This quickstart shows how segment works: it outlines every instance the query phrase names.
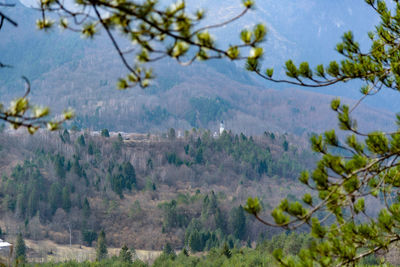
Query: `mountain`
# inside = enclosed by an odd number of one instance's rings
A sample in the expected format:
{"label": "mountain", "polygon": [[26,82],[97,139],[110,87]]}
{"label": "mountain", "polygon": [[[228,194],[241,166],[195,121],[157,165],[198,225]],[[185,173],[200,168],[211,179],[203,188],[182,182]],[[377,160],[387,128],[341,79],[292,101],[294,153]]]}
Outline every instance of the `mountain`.
{"label": "mountain", "polygon": [[[270,133],[256,137],[251,137],[224,132],[221,136],[213,137],[209,131],[189,131],[184,137],[129,134],[121,136],[112,132],[110,137],[101,136],[95,132],[66,131],[58,132],[40,131],[33,136],[15,131],[0,133],[0,230],[9,238],[22,231],[25,237],[36,240],[52,240],[60,244],[69,243],[91,245],[101,230],[106,231],[108,246],[120,247],[125,244],[138,249],[160,249],[169,241],[177,250],[188,244],[188,237],[194,230],[206,234],[203,246],[198,251],[219,247],[225,241],[240,244],[247,240],[256,241],[260,233],[265,233],[265,227],[248,217],[243,225],[245,233],[236,235],[232,213],[251,195],[258,196],[264,202],[266,216],[282,197],[291,194],[290,199],[296,199],[296,195],[305,190],[296,180],[301,170],[312,168],[318,156],[307,148],[307,141],[292,136]],[[205,247],[206,239],[211,239],[209,234],[214,235],[212,242]]]}
{"label": "mountain", "polygon": [[[8,25],[0,32],[5,37],[0,40],[1,62],[15,65],[13,69],[0,69],[0,91],[4,100],[9,100],[23,93],[24,87],[19,77],[24,75],[30,78],[32,85],[32,100],[49,105],[55,113],[69,106],[77,110],[76,126],[96,130],[106,128],[117,131],[135,132],[162,132],[171,127],[183,130],[195,127],[217,129],[220,120],[224,120],[231,131],[249,134],[259,134],[269,130],[292,133],[300,135],[336,127],[336,123],[329,108],[330,94],[345,95],[357,100],[357,83],[346,84],[340,89],[321,89],[316,92],[300,90],[300,88],[281,87],[258,79],[235,64],[225,61],[212,61],[194,64],[189,67],[183,67],[168,59],[152,65],[157,76],[150,88],[145,90],[137,89],[120,92],[115,90],[116,80],[127,73],[105,35],[101,34],[93,40],[80,40],[79,36],[70,32],[60,32],[54,28],[50,33],[34,31],[34,22],[39,13],[20,5],[7,11],[11,18],[25,17],[16,29]],[[359,34],[375,22],[363,16],[372,14],[365,7],[357,8],[356,2],[340,1],[336,4],[320,1],[304,0],[300,1],[260,2],[257,9],[236,23],[214,33],[219,39],[227,43],[237,37],[237,28],[260,22],[266,23],[270,31],[266,47],[265,65],[279,66],[288,58],[293,58],[297,61],[304,59],[314,62],[327,59],[333,54],[332,46],[346,27],[352,28],[352,21],[362,20],[356,30]],[[360,126],[366,129],[390,129],[393,121],[392,108],[396,98],[384,98],[384,102],[377,98],[371,98],[374,109],[363,105],[357,110]],[[208,7],[209,17],[222,19],[238,12],[240,7],[240,2],[200,1],[195,5]]]}

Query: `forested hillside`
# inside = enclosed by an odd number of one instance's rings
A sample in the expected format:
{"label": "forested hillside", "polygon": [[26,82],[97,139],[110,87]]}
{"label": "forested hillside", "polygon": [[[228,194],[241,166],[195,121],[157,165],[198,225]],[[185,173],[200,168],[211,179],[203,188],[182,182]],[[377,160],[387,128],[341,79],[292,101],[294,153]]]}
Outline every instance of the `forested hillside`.
{"label": "forested hillside", "polygon": [[293,200],[303,189],[297,184],[296,179],[301,170],[312,167],[317,158],[306,149],[306,142],[290,136],[266,132],[263,136],[252,137],[224,132],[221,136],[213,137],[209,131],[192,130],[179,139],[172,128],[168,133],[161,136],[149,135],[124,135],[110,134],[106,130],[101,133],[65,131],[53,134],[41,132],[33,136],[1,133],[1,146],[0,215],[0,226],[4,233],[12,235],[22,231],[26,237],[36,240],[49,239],[62,244],[69,243],[71,234],[72,242],[90,246],[102,228],[106,232],[109,245],[119,247],[124,244],[141,249],[161,249],[167,241],[179,250],[186,244],[192,251],[201,251],[220,246],[225,241],[232,245],[256,241],[266,229],[245,214],[241,206],[249,195],[258,195],[262,199],[267,213],[280,198],[288,194]]}
{"label": "forested hillside", "polygon": [[[150,133],[161,133],[171,128],[186,130],[196,127],[215,130],[221,120],[225,121],[229,129],[235,132],[256,135],[262,134],[265,130],[306,136],[309,132],[320,132],[325,129],[337,126],[329,106],[332,96],[322,95],[327,92],[323,89],[316,93],[290,89],[286,90],[273,90],[277,84],[265,84],[244,70],[242,64],[236,65],[232,62],[215,60],[193,64],[189,67],[183,67],[171,60],[163,60],[150,65],[154,68],[155,77],[150,87],[144,90],[138,88],[122,92],[115,90],[117,80],[126,72],[105,34],[100,34],[93,40],[82,40],[79,36],[67,31],[60,33],[56,28],[49,32],[36,32],[34,24],[40,14],[19,4],[15,8],[9,9],[9,17],[24,17],[17,29],[6,24],[2,32],[7,38],[1,40],[2,61],[14,67],[0,70],[0,91],[5,102],[23,94],[24,84],[20,77],[24,75],[29,78],[32,84],[31,98],[34,102],[50,106],[53,113],[58,113],[69,107],[75,109],[77,115],[73,123],[77,127],[98,130],[105,128],[116,131]],[[280,38],[271,26],[266,50],[268,51],[265,66],[280,66],[287,59],[288,51],[296,51],[297,45]],[[370,129],[377,125],[382,129],[391,129],[392,113],[363,106],[356,111],[360,126]],[[256,17],[262,22],[263,15],[270,20],[269,11],[261,4]],[[289,20],[285,34],[290,35],[290,29],[294,22]],[[209,19],[216,17],[211,9]],[[278,54],[275,49],[282,48],[283,52]],[[325,8],[317,5],[309,9]],[[282,12],[276,4],[272,7]],[[232,7],[229,11],[234,13],[236,9]],[[292,8],[286,12],[293,14]],[[327,29],[333,28],[328,24]]]}

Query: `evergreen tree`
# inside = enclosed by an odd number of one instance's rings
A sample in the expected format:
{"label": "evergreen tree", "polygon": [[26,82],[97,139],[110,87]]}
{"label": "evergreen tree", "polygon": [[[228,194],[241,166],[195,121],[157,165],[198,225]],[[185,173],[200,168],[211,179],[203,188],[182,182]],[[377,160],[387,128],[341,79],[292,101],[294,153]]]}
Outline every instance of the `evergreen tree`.
{"label": "evergreen tree", "polygon": [[93,231],[89,230],[82,230],[81,232],[82,236],[82,240],[87,243],[87,244],[90,248],[92,246],[92,242],[97,239],[97,233]]}
{"label": "evergreen tree", "polygon": [[20,192],[17,196],[17,211],[18,215],[22,218],[25,216],[27,205],[25,196],[24,192]]}
{"label": "evergreen tree", "polygon": [[87,145],[86,144],[85,139],[83,135],[80,135],[77,139],[77,141],[76,141],[78,145],[83,146]]}
{"label": "evergreen tree", "polygon": [[207,196],[206,194],[203,200],[202,211],[202,216],[207,216],[209,204],[210,203],[210,199],[208,193]]}
{"label": "evergreen tree", "polygon": [[37,188],[32,188],[34,189],[30,192],[27,205],[28,213],[29,216],[31,217],[35,216],[36,213],[38,209],[39,201],[39,195],[36,189]]}
{"label": "evergreen tree", "polygon": [[[307,87],[319,87],[357,80],[362,83],[360,90],[362,97],[360,101],[350,106],[337,98],[331,101],[331,108],[337,116],[340,130],[345,131],[339,136],[334,129],[311,137],[311,148],[322,157],[312,172],[305,171],[300,175],[299,181],[315,192],[307,192],[302,197],[302,202],[285,199],[271,213],[274,221],[267,221],[260,218],[261,204],[257,198],[249,198],[245,209],[265,225],[281,227],[292,230],[304,225],[310,225],[313,238],[310,248],[302,251],[296,259],[286,256],[282,250],[275,250],[274,256],[282,266],[355,266],[363,258],[400,243],[399,231],[400,227],[400,200],[397,196],[399,191],[400,135],[400,116],[396,118],[396,130],[387,133],[378,128],[367,132],[358,125],[353,112],[365,98],[391,89],[398,93],[400,89],[400,60],[399,53],[400,23],[399,19],[400,9],[400,1],[366,0],[365,2],[380,18],[378,25],[369,33],[370,47],[363,47],[356,41],[352,32],[344,33],[341,42],[336,45],[336,49],[343,58],[340,62],[332,61],[325,65],[319,64],[313,70],[306,61],[296,65],[292,60],[288,60],[285,65],[287,79],[275,78],[273,69],[261,70],[259,59],[248,59],[246,68],[268,80],[278,82],[285,82]],[[369,207],[374,207],[374,216],[370,212]]]}
{"label": "evergreen tree", "polygon": [[227,258],[231,258],[232,254],[231,250],[230,250],[228,245],[227,242],[224,242],[224,244],[222,248],[222,254],[226,256]]}
{"label": "evergreen tree", "polygon": [[48,199],[51,207],[51,211],[53,215],[54,214],[57,208],[61,207],[62,205],[62,192],[60,186],[61,185],[57,183],[53,183],[50,187],[50,189],[48,195]]}
{"label": "evergreen tree", "polygon": [[82,177],[83,173],[83,170],[79,162],[79,157],[75,155],[74,154],[74,159],[72,167],[75,174],[79,176],[77,177]]}
{"label": "evergreen tree", "polygon": [[117,194],[118,194],[121,199],[123,198],[123,190],[125,186],[125,180],[123,175],[121,174],[123,173],[116,173],[112,175],[110,181],[111,185],[111,189]]}
{"label": "evergreen tree", "polygon": [[195,158],[195,162],[198,164],[202,164],[204,160],[203,155],[203,148],[201,147],[197,149]]}
{"label": "evergreen tree", "polygon": [[288,151],[289,147],[289,144],[285,139],[282,144],[282,146],[284,150],[284,151]]}
{"label": "evergreen tree", "polygon": [[71,207],[70,191],[68,186],[64,186],[64,187],[62,191],[62,208],[67,212],[69,212]]}
{"label": "evergreen tree", "polygon": [[99,261],[100,261],[106,258],[108,253],[106,242],[106,236],[104,230],[103,230],[99,233],[97,241],[96,254],[96,260]]}
{"label": "evergreen tree", "polygon": [[125,184],[127,189],[131,190],[136,184],[136,175],[135,170],[133,166],[130,162],[125,162],[123,165],[123,174],[125,178]]}
{"label": "evergreen tree", "polygon": [[163,249],[163,254],[168,256],[172,258],[175,258],[176,256],[176,254],[172,246],[169,242],[167,242]]}
{"label": "evergreen tree", "polygon": [[230,219],[230,221],[232,232],[235,238],[242,240],[244,240],[244,238],[246,234],[246,219],[243,207],[239,206],[238,208],[233,208],[231,212]]}
{"label": "evergreen tree", "polygon": [[216,228],[221,230],[224,233],[228,232],[227,231],[227,224],[225,216],[218,207],[214,216],[214,217]]}
{"label": "evergreen tree", "polygon": [[82,207],[83,216],[86,218],[88,218],[90,216],[91,212],[91,210],[89,202],[87,198],[85,197]]}
{"label": "evergreen tree", "polygon": [[176,133],[174,128],[170,128],[168,132],[168,136],[169,140],[175,140],[176,138]]}
{"label": "evergreen tree", "polygon": [[88,149],[88,153],[89,155],[93,155],[94,153],[94,146],[93,142],[89,142]]}
{"label": "evergreen tree", "polygon": [[118,137],[117,138],[118,142],[122,143],[123,142],[123,138],[121,134],[119,133],[118,132]]}
{"label": "evergreen tree", "polygon": [[119,255],[120,260],[127,263],[132,263],[132,254],[131,252],[125,244],[121,249]]}
{"label": "evergreen tree", "polygon": [[63,136],[63,140],[67,143],[70,143],[71,142],[70,137],[69,131],[66,129],[64,129],[62,136]]}
{"label": "evergreen tree", "polygon": [[26,260],[26,246],[21,232],[17,236],[17,238],[15,248],[15,258],[20,262],[25,262]]}
{"label": "evergreen tree", "polygon": [[64,161],[65,161],[64,157],[59,155],[56,155],[54,160],[54,164],[55,170],[59,178],[65,178],[66,172],[64,165]]}
{"label": "evergreen tree", "polygon": [[198,252],[203,251],[204,247],[203,243],[202,242],[201,234],[199,233],[197,229],[194,229],[190,234],[188,241],[189,246],[192,252],[194,253]]}
{"label": "evergreen tree", "polygon": [[186,248],[185,246],[182,251],[182,254],[186,256],[187,258],[189,256],[189,252]]}
{"label": "evergreen tree", "polygon": [[211,195],[210,200],[208,204],[207,210],[207,214],[210,215],[214,215],[216,212],[218,208],[218,201],[216,196],[213,190],[211,193]]}
{"label": "evergreen tree", "polygon": [[101,136],[104,137],[109,138],[110,136],[108,129],[103,129],[101,132]]}

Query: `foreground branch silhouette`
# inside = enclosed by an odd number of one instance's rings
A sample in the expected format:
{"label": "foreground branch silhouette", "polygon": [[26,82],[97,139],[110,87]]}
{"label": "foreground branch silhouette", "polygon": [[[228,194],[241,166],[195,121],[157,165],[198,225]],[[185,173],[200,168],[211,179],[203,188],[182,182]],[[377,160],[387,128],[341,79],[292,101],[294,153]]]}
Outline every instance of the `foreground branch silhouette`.
{"label": "foreground branch silhouette", "polygon": [[[290,60],[285,63],[287,79],[274,78],[273,69],[268,69],[262,74],[260,60],[248,59],[247,69],[270,81],[309,87],[321,87],[352,80],[360,80],[364,83],[361,88],[362,98],[352,107],[341,103],[340,99],[334,99],[331,104],[332,110],[336,112],[340,129],[348,133],[346,140],[340,140],[334,130],[326,131],[323,135],[313,136],[311,140],[313,150],[321,154],[322,158],[313,172],[303,172],[299,179],[311,192],[304,195],[301,201],[290,202],[286,199],[282,200],[281,204],[272,211],[273,223],[260,217],[261,207],[258,198],[249,198],[245,209],[263,224],[294,230],[303,225],[308,225],[314,238],[309,248],[304,250],[296,257],[286,257],[279,249],[273,253],[282,266],[352,266],[363,258],[374,253],[387,251],[400,240],[400,130],[388,133],[377,129],[370,132],[363,132],[358,129],[356,120],[352,116],[352,111],[367,97],[388,89],[400,91],[400,3],[395,0],[391,1],[395,8],[389,9],[386,1],[365,0],[365,1],[380,17],[380,22],[369,36],[372,44],[368,51],[361,51],[360,46],[355,40],[352,33],[348,32],[343,35],[342,41],[335,48],[344,58],[340,63],[333,61],[326,66],[318,65],[313,71],[306,61],[297,66]],[[397,115],[397,125],[400,126],[400,115]],[[379,209],[379,213],[374,213],[372,208]]]}
{"label": "foreground branch silhouette", "polygon": [[[26,128],[30,134],[34,133],[40,128],[46,128],[51,131],[60,129],[63,123],[73,118],[74,114],[72,110],[66,110],[63,114],[51,119],[49,118],[50,110],[49,108],[31,104],[28,97],[31,91],[30,81],[25,76],[21,76],[26,86],[26,91],[24,95],[15,99],[15,100],[10,103],[9,107],[5,107],[4,104],[0,103],[0,120],[1,120],[9,124],[13,129],[17,129],[21,127]],[[14,4],[0,3],[0,35],[4,23],[8,23],[15,27],[18,26],[17,22],[1,11],[2,8],[11,8],[15,6]],[[0,60],[0,71],[6,71],[8,68],[12,68],[12,65],[3,63]]]}
{"label": "foreground branch silhouette", "polygon": [[[167,7],[162,7],[158,0],[133,1],[81,0],[76,2],[78,6],[70,7],[60,0],[42,0],[40,7],[42,18],[36,23],[39,29],[47,30],[54,25],[55,21],[49,18],[49,14],[58,14],[60,18],[59,24],[62,28],[79,33],[88,38],[92,38],[101,30],[105,31],[128,73],[126,77],[120,79],[118,83],[118,89],[126,89],[130,87],[139,86],[143,88],[147,87],[153,76],[151,69],[146,67],[145,63],[153,62],[166,58],[172,58],[183,65],[189,65],[197,60],[206,60],[218,58],[228,58],[232,60],[244,60],[249,58],[256,59],[262,57],[262,48],[258,46],[263,41],[266,34],[266,28],[260,24],[256,25],[252,30],[244,29],[241,33],[241,41],[237,44],[222,48],[217,45],[210,32],[214,29],[223,27],[243,17],[254,5],[254,1],[248,0],[243,0],[243,11],[236,16],[219,23],[205,26],[202,25],[205,17],[204,11],[200,10],[190,13],[186,10],[186,1],[179,1]],[[125,51],[122,47],[127,40],[131,43],[130,48]],[[115,34],[119,34],[123,37],[118,39]],[[250,56],[244,55],[250,49]]]}

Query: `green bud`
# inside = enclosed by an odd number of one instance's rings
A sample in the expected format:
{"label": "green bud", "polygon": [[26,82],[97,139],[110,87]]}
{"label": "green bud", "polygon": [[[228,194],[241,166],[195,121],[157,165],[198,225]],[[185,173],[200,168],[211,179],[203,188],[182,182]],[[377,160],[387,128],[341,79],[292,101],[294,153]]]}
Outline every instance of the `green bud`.
{"label": "green bud", "polygon": [[303,171],[300,176],[299,181],[302,183],[307,185],[309,180],[309,172],[307,171]]}
{"label": "green bud", "polygon": [[276,224],[281,225],[288,223],[290,220],[289,216],[285,215],[281,209],[274,209],[271,214],[271,215],[274,219],[276,223]]}
{"label": "green bud", "polygon": [[252,32],[247,29],[243,29],[245,30],[242,30],[241,35],[241,40],[246,44],[250,44],[251,42],[252,36]]}
{"label": "green bud", "polygon": [[282,249],[276,249],[273,251],[273,255],[274,257],[277,261],[281,261],[283,258],[283,253]]}
{"label": "green bud", "polygon": [[65,18],[61,18],[59,24],[62,29],[64,29],[68,28],[68,20]]}
{"label": "green bud", "polygon": [[257,24],[254,28],[253,32],[254,36],[254,40],[255,42],[259,42],[263,41],[266,35],[267,31],[265,25],[261,24]]}
{"label": "green bud", "polygon": [[27,129],[29,133],[29,134],[33,135],[38,129],[38,127],[35,127],[31,126],[27,128]]}
{"label": "green bud", "polygon": [[48,122],[47,125],[47,129],[50,131],[54,131],[59,129],[60,125],[58,123],[54,122]]}
{"label": "green bud", "polygon": [[308,62],[302,62],[299,67],[299,74],[304,77],[308,78],[312,78],[313,74],[309,66]]}
{"label": "green bud", "polygon": [[263,53],[263,48],[259,47],[255,47],[250,50],[250,54],[249,57],[254,59],[258,59],[262,57]]}
{"label": "green bud", "polygon": [[266,75],[270,78],[272,78],[274,70],[275,69],[270,68],[268,69],[266,69]]}
{"label": "green bud", "polygon": [[340,106],[340,99],[338,98],[334,99],[331,101],[331,109],[335,111],[337,111]]}
{"label": "green bud", "polygon": [[46,19],[40,19],[36,21],[37,28],[40,30],[46,30],[50,28],[51,28],[54,23],[53,21]]}
{"label": "green bud", "polygon": [[304,203],[308,204],[308,205],[312,206],[312,202],[313,202],[311,194],[307,193],[303,196],[303,199],[302,199]]}
{"label": "green bud", "polygon": [[65,120],[72,120],[70,119],[74,118],[75,115],[73,110],[66,110],[68,111],[64,111],[63,115]]}
{"label": "green bud", "polygon": [[387,137],[386,137],[384,133],[380,132],[373,132],[369,134],[365,142],[366,143],[369,150],[374,153],[379,154],[383,154],[388,152],[389,151],[388,142],[389,142]]}
{"label": "green bud", "polygon": [[317,65],[316,69],[317,75],[317,76],[321,77],[325,77],[325,71],[323,65]]}
{"label": "green bud", "polygon": [[364,198],[359,198],[361,199],[358,199],[356,203],[354,205],[354,211],[358,214],[360,212],[364,212],[365,210],[365,203]]}
{"label": "green bud", "polygon": [[247,199],[247,202],[245,206],[244,205],[244,210],[249,213],[253,215],[257,215],[261,210],[261,206],[259,201],[258,198],[251,198],[251,197]]}
{"label": "green bud", "polygon": [[13,115],[19,115],[24,114],[29,107],[29,102],[27,98],[19,98],[14,101],[11,102],[11,108],[10,108],[12,116]]}
{"label": "green bud", "polygon": [[117,87],[119,90],[124,90],[128,88],[129,87],[128,82],[124,79],[121,78],[118,80]]}
{"label": "green bud", "polygon": [[47,107],[45,107],[41,108],[37,107],[33,109],[33,115],[37,118],[41,118],[48,115],[50,113],[50,109]]}
{"label": "green bud", "polygon": [[96,32],[95,24],[91,23],[87,24],[85,24],[82,29],[82,32],[83,36],[88,38],[92,38]]}
{"label": "green bud", "polygon": [[296,66],[294,64],[292,60],[288,60],[285,64],[286,68],[286,75],[292,78],[297,78],[299,74],[299,71],[298,71]]}
{"label": "green bud", "polygon": [[337,62],[336,61],[332,61],[332,63],[331,61],[327,70],[328,74],[334,77],[335,77],[339,76],[340,72],[339,66]]}
{"label": "green bud", "polygon": [[254,1],[252,0],[243,0],[243,4],[245,8],[252,8],[254,5]]}
{"label": "green bud", "polygon": [[240,52],[237,46],[231,46],[227,51],[228,57],[233,60],[234,59],[235,59],[239,56]]}

